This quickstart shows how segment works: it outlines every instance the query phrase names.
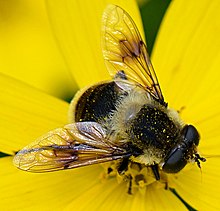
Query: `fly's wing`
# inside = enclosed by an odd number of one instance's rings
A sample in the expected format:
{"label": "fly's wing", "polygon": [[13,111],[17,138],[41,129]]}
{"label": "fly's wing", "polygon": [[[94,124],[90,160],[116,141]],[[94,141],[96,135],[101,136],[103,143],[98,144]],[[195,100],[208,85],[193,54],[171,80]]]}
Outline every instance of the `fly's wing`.
{"label": "fly's wing", "polygon": [[112,142],[109,136],[106,135],[106,131],[100,124],[93,122],[80,122],[67,125],[62,128],[54,129],[56,130],[51,131],[23,149],[16,154],[14,158],[14,165],[22,170],[33,172],[45,172],[73,168],[104,162],[120,159],[131,156],[131,155],[125,148],[121,147],[124,144],[117,142],[119,143]]}
{"label": "fly's wing", "polygon": [[106,65],[112,77],[118,76],[120,72],[123,71],[127,79],[144,87],[150,95],[162,105],[167,106],[164,100],[159,83],[147,52],[147,48],[141,37],[136,25],[128,13],[121,8],[117,6],[113,5],[109,5],[106,9],[103,15],[102,44],[102,49],[104,58],[106,62]]}

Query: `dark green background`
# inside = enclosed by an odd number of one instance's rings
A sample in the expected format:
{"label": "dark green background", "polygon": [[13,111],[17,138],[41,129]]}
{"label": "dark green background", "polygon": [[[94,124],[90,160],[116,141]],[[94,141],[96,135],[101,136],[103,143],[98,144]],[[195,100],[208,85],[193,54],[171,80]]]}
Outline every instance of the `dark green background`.
{"label": "dark green background", "polygon": [[148,53],[151,54],[153,46],[160,24],[167,9],[171,1],[172,0],[149,0],[145,3],[141,5],[140,4],[140,9],[144,27],[148,49]]}

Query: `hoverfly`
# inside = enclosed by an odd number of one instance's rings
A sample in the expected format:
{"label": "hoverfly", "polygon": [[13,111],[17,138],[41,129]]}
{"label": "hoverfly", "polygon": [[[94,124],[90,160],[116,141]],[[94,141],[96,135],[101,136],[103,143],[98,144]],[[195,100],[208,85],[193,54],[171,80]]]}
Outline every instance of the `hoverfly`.
{"label": "hoverfly", "polygon": [[159,170],[168,173],[176,173],[183,169],[188,162],[196,162],[200,168],[200,161],[205,161],[197,151],[200,137],[196,128],[192,125],[184,124],[177,112],[169,108],[163,97],[159,83],[147,52],[147,48],[134,22],[128,13],[118,6],[113,5],[109,5],[103,15],[103,21],[102,50],[107,69],[112,77],[112,80],[100,82],[78,93],[71,103],[70,110],[72,117],[72,123],[49,132],[17,153],[14,159],[14,165],[23,170],[33,172],[46,172],[73,168],[116,160],[120,160],[118,168],[121,173],[128,163],[139,163],[152,169],[155,178],[159,181],[160,177]]}

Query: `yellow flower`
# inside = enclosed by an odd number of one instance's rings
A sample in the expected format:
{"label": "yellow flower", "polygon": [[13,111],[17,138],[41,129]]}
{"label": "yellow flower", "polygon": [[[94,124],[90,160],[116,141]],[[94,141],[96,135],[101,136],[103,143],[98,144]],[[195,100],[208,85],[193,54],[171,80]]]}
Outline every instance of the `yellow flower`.
{"label": "yellow flower", "polygon": [[[180,197],[193,207],[199,210],[219,210],[219,191],[218,180],[220,172],[219,153],[219,134],[220,117],[219,106],[220,96],[218,79],[220,75],[218,69],[220,65],[219,52],[220,42],[219,38],[220,32],[220,3],[216,1],[202,1],[197,0],[189,2],[182,0],[176,0],[171,4],[162,24],[154,49],[152,60],[164,94],[170,106],[177,109],[185,108],[180,112],[183,120],[196,126],[201,134],[201,140],[199,148],[201,154],[207,157],[207,162],[203,163],[201,172],[196,166],[189,166],[176,175],[168,175],[168,187],[174,189]],[[101,178],[104,169],[98,165],[71,170],[41,174],[33,174],[17,170],[12,164],[12,156],[0,158],[0,169],[1,209],[6,210],[32,209],[51,210],[71,209],[86,210],[186,210],[185,206],[173,192],[156,182],[149,186],[143,191],[138,191],[132,195],[128,195],[126,183],[121,183],[114,177],[106,179]],[[108,77],[101,54],[100,41],[101,15],[107,2],[93,1],[86,1],[80,2],[68,0],[64,1],[54,0],[48,3],[52,24],[62,51],[70,68],[80,87],[102,80]],[[1,127],[0,140],[0,147],[1,151],[12,155],[22,147],[46,132],[67,123],[68,103],[43,93],[38,90],[0,73],[0,96],[1,114],[0,123]],[[110,1],[125,9],[134,19],[141,30],[141,24],[138,14],[137,7],[133,1]]]}

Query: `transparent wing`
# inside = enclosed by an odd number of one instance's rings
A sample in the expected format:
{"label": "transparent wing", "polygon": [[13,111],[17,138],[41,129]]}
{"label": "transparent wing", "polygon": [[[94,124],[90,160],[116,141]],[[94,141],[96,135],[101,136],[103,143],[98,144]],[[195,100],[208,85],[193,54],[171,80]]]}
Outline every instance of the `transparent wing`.
{"label": "transparent wing", "polygon": [[122,147],[122,143],[116,143],[111,141],[109,136],[106,135],[106,131],[102,126],[97,123],[91,122],[80,122],[67,125],[62,128],[54,129],[56,130],[51,131],[23,149],[16,154],[14,158],[14,162],[15,166],[21,169],[26,171],[37,172],[44,172],[51,171],[74,168],[118,159],[121,159],[125,157],[129,157],[131,155],[126,149]]}
{"label": "transparent wing", "polygon": [[139,32],[134,22],[128,13],[121,8],[117,6],[113,5],[109,5],[106,9],[103,15],[102,44],[103,55],[106,62],[106,65],[112,77],[119,74],[117,73],[122,70],[125,74],[125,77],[129,80],[139,84],[145,88],[160,104],[166,106],[156,75],[147,52],[147,48],[141,37]]}

